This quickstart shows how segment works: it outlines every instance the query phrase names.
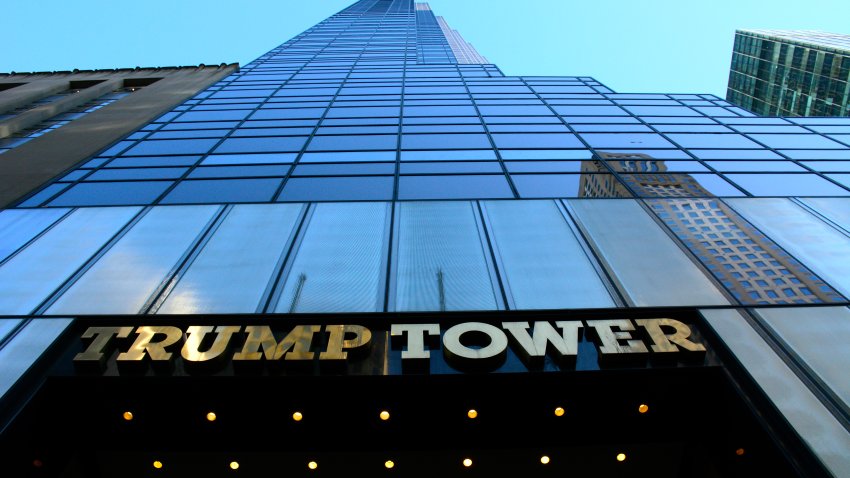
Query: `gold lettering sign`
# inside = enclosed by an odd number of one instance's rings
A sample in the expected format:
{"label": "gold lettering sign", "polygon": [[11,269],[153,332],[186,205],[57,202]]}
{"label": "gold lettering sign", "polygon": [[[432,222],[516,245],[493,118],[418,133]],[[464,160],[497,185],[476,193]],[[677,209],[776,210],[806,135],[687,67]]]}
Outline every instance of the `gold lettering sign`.
{"label": "gold lettering sign", "polygon": [[[509,347],[530,366],[542,363],[548,354],[559,360],[576,360],[582,330],[592,331],[600,359],[655,354],[669,357],[681,352],[698,357],[706,351],[706,347],[693,338],[691,327],[680,321],[668,318],[630,320],[624,319],[518,322],[502,322],[499,326],[482,322],[468,322],[455,324],[443,331],[438,323],[416,324],[394,324],[389,327],[389,335],[394,347],[401,350],[401,361],[420,364],[431,359],[431,349],[441,349],[447,363],[460,368],[496,367],[503,362]],[[299,325],[291,327],[283,336],[269,325],[249,325],[189,326],[184,329],[172,326],[108,327],[89,327],[80,338],[88,342],[84,350],[75,356],[74,362],[101,364],[118,341],[123,344],[116,358],[117,363],[167,363],[179,356],[188,365],[232,360],[237,363],[286,361],[295,362],[318,361],[342,363],[370,352],[373,333],[362,325],[340,324],[336,325]],[[238,348],[231,352],[231,345]]]}

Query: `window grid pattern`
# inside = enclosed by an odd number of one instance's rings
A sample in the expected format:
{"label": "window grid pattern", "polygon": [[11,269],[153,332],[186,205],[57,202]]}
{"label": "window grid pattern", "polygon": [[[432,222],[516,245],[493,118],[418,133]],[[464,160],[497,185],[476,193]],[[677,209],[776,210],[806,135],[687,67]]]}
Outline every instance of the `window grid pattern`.
{"label": "window grid pattern", "polygon": [[[575,227],[586,228],[588,218],[572,211],[582,203],[598,201],[576,199],[563,203],[557,200],[525,201],[380,202],[212,206],[208,205],[71,209],[45,219],[30,241],[23,241],[0,262],[0,283],[19,282],[28,262],[47,253],[54,254],[52,283],[29,294],[24,304],[18,295],[0,294],[0,314],[158,313],[183,314],[202,311],[219,313],[396,311],[407,310],[487,310],[548,308],[617,307],[630,307],[621,301],[646,271],[642,266],[623,263],[604,269],[585,241],[591,241],[604,252],[605,240],[581,238]],[[848,304],[847,299],[727,206],[721,199],[670,199],[647,200],[647,205],[727,291],[732,305]],[[573,280],[557,284],[599,284],[590,304],[587,294],[548,293],[528,284],[551,282],[553,270],[543,265],[556,256],[565,264],[588,263]],[[111,222],[79,257],[64,257],[54,252],[53,241],[76,241],[80,231],[92,228],[91,215],[108,216]],[[462,212],[467,230],[447,232],[440,219],[447,210]],[[482,251],[475,274],[457,274],[452,261],[470,261],[474,250]],[[159,258],[157,267],[138,267],[135,259],[127,263],[127,249]],[[434,254],[421,256],[434,264],[410,263],[409,251],[419,251],[423,240]],[[551,231],[535,238],[532,246],[516,239],[529,231],[523,224]],[[414,270],[433,291],[405,286]],[[573,245],[566,251],[563,237],[552,242],[553,229],[572,237]],[[237,273],[251,278],[232,288],[227,279]],[[418,221],[413,229],[403,220],[390,221],[391,212]],[[686,282],[678,284],[684,294],[700,289]],[[21,211],[32,216],[51,214],[52,209]],[[468,297],[460,292],[478,290],[477,301],[468,302]],[[109,296],[110,300],[90,300],[92,291]],[[372,251],[368,254],[351,254],[365,244]],[[529,213],[547,208],[555,213],[544,216]],[[234,259],[232,255],[249,256],[249,265]],[[239,249],[237,243],[252,242],[253,248]],[[521,275],[512,270],[518,265],[527,266]],[[343,292],[327,294],[327,288],[341,288]],[[369,231],[365,240],[357,230]],[[666,256],[658,256],[661,269]],[[507,304],[493,298],[508,297]],[[664,305],[650,302],[640,306]],[[669,297],[661,290],[657,297]]]}
{"label": "window grid pattern", "polygon": [[[610,197],[834,197],[850,195],[850,118],[760,118],[713,95],[615,93],[590,77],[505,77],[494,64],[459,64],[431,11],[408,0],[362,0],[273,50],[97,155],[75,170],[19,203],[19,207],[269,202]],[[622,158],[637,158],[647,167],[627,166]]]}

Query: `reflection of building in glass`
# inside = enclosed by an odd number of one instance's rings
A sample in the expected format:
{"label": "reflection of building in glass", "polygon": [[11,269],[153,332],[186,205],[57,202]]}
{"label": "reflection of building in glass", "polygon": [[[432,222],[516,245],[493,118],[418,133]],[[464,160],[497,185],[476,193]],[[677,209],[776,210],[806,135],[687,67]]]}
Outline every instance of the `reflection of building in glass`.
{"label": "reflection of building in glass", "polygon": [[745,303],[756,304],[795,304],[837,302],[845,301],[840,294],[719,200],[694,198],[690,199],[648,199],[647,202],[653,211],[735,297]]}
{"label": "reflection of building in glass", "polygon": [[850,35],[800,30],[756,30],[736,30],[727,94],[727,100],[762,115],[805,116],[848,116],[850,112],[850,82]]}
{"label": "reflection of building in glass", "polygon": [[[583,166],[583,173],[590,172],[597,170],[601,172],[607,171],[603,164],[618,174],[618,178],[626,187],[616,183],[614,179],[609,183],[589,185],[583,192],[610,191],[615,192],[617,197],[632,197],[626,191],[630,190],[638,197],[694,197],[713,196],[694,177],[687,173],[667,172],[667,167],[664,161],[643,153],[615,153],[596,151],[599,160],[584,161]],[[585,197],[612,197],[591,194],[587,193]],[[584,177],[593,176],[584,173]],[[588,182],[594,181],[588,177]]]}
{"label": "reflection of building in glass", "polygon": [[[623,181],[637,196],[645,198],[653,211],[732,294],[744,303],[771,304],[842,302],[843,297],[813,273],[789,255],[730,208],[717,199],[699,199],[704,196],[713,196],[688,174],[667,172],[666,162],[642,153],[615,153],[597,152],[599,159],[583,162],[583,171],[592,172],[604,171],[606,166],[618,173],[641,173],[625,175]],[[585,197],[611,197],[612,192],[622,193],[621,197],[627,197],[628,190],[620,185],[613,187],[583,180]],[[595,175],[583,173],[584,177]],[[690,199],[675,199],[683,196]]]}

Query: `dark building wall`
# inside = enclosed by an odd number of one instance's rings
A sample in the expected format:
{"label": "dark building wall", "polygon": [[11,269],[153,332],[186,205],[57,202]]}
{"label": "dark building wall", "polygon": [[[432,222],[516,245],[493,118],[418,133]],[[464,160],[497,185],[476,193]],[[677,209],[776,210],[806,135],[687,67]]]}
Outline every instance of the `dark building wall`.
{"label": "dark building wall", "polygon": [[20,85],[0,91],[0,111],[7,111],[24,106],[48,95],[79,86],[89,86],[76,93],[0,121],[0,137],[7,136],[114,90],[135,85],[143,85],[154,79],[158,80],[126,97],[51,132],[4,153],[0,165],[0,174],[4,179],[0,185],[0,206],[8,206],[44,183],[159,116],[206,87],[238,69],[236,64],[211,66],[104,70],[94,71],[46,73],[27,73],[0,75],[0,87],[7,83]]}

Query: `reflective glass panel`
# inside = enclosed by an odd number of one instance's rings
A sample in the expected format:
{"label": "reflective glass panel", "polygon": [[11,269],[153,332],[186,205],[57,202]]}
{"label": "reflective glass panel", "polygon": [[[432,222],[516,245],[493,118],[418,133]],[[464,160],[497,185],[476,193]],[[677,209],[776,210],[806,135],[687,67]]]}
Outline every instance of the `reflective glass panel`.
{"label": "reflective glass panel", "polygon": [[567,202],[576,215],[578,222],[591,242],[621,291],[628,299],[629,303],[639,306],[690,305],[703,304],[722,305],[730,303],[711,281],[645,211],[636,201],[624,199],[597,200],[575,199]]}
{"label": "reflective glass panel", "polygon": [[359,202],[355,203],[320,203],[315,205],[303,238],[298,245],[286,276],[274,312],[373,312],[383,310],[384,284],[386,269],[387,237],[390,205],[382,202]]}
{"label": "reflective glass panel", "polygon": [[10,315],[31,313],[34,309],[68,279],[108,241],[139,212],[141,208],[128,207],[78,209],[0,267],[0,313]]}
{"label": "reflective glass panel", "polygon": [[544,309],[598,307],[612,307],[616,306],[579,239],[554,201],[488,201],[483,203],[491,231],[491,238],[507,295],[516,309]]}
{"label": "reflective glass panel", "polygon": [[217,206],[163,206],[153,208],[137,223],[93,265],[46,311],[50,314],[136,314],[163,282],[214,216],[219,209]]}
{"label": "reflective glass panel", "polygon": [[395,271],[395,311],[419,310],[436,311],[447,310],[492,310],[497,308],[496,289],[493,284],[487,257],[489,253],[479,224],[475,204],[461,201],[435,202],[409,202],[399,203],[396,230],[397,249]]}
{"label": "reflective glass panel", "polygon": [[176,314],[230,313],[253,313],[257,311],[262,296],[293,231],[303,206],[292,204],[257,204],[253,205],[237,205],[232,209],[171,292],[157,313]]}
{"label": "reflective glass panel", "polygon": [[834,287],[846,297],[850,294],[850,256],[846,253],[850,247],[850,237],[824,222],[789,199],[779,198],[759,198],[757,199],[731,199],[725,200],[749,221],[805,265]]}
{"label": "reflective glass panel", "polygon": [[69,211],[67,209],[52,208],[31,210],[10,209],[0,212],[0,261],[2,261],[54,223]]}

